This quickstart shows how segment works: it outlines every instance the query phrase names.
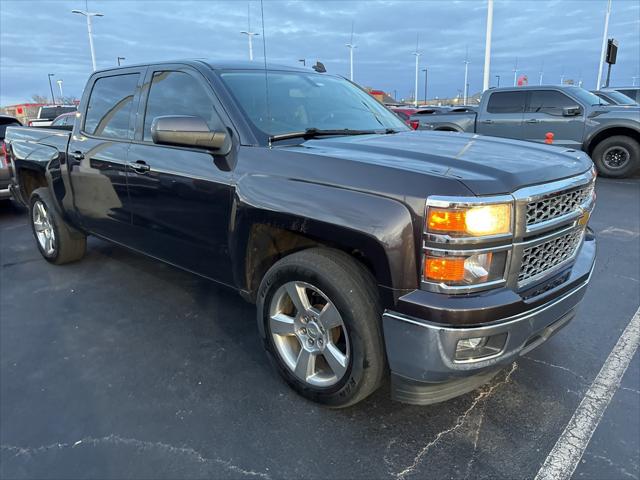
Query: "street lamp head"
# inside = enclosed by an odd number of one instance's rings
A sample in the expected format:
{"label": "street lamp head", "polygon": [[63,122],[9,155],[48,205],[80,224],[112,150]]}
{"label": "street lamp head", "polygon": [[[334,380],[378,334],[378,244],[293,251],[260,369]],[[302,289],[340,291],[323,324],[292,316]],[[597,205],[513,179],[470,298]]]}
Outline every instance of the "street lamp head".
{"label": "street lamp head", "polygon": [[84,15],[86,12],[79,10],[75,9],[71,11],[71,13],[80,14]]}
{"label": "street lamp head", "polygon": [[55,76],[55,74],[53,73],[48,73],[49,78],[50,77]]}

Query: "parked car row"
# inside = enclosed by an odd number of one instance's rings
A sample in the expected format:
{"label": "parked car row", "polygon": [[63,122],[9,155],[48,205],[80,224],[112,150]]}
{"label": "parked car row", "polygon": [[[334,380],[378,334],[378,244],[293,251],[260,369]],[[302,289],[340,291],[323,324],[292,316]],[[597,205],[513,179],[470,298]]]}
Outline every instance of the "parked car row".
{"label": "parked car row", "polygon": [[62,264],[83,258],[87,235],[95,235],[224,284],[256,304],[258,333],[279,374],[302,396],[336,408],[356,404],[377,389],[388,374],[394,398],[414,404],[436,403],[470,391],[489,381],[498,370],[539,345],[572,320],[589,283],[595,260],[596,240],[587,223],[595,201],[595,170],[586,153],[513,140],[412,130],[368,94],[341,77],[290,67],[261,68],[255,63],[184,61],[124,67],[95,72],[89,78],[72,132],[43,128],[9,127],[6,139],[14,196],[29,207],[29,218],[38,250],[49,263]]}
{"label": "parked car row", "polygon": [[600,173],[612,177],[627,177],[640,170],[640,107],[636,105],[611,105],[592,93],[577,86],[530,86],[487,90],[482,96],[480,106],[476,112],[450,112],[428,115],[413,114],[410,121],[418,120],[420,129],[441,131],[466,132],[557,145],[587,152],[593,159]]}
{"label": "parked car row", "polygon": [[11,195],[9,187],[10,185],[10,178],[9,165],[6,156],[6,147],[4,142],[6,130],[9,126],[20,126],[21,122],[15,117],[7,115],[0,115],[0,201],[2,201],[10,199]]}

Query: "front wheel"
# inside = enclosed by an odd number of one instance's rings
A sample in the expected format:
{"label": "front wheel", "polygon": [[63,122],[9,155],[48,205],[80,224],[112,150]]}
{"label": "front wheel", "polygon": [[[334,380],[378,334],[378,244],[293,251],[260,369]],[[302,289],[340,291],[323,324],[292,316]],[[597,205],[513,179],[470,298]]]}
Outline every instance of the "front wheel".
{"label": "front wheel", "polygon": [[593,151],[592,157],[600,174],[604,176],[616,178],[623,178],[631,175],[640,168],[640,144],[634,139],[630,137],[621,135],[617,135],[605,139],[596,145]]}
{"label": "front wheel", "polygon": [[380,325],[381,311],[375,283],[367,270],[348,255],[338,251],[317,248],[297,252],[277,262],[266,274],[261,284],[258,296],[258,319],[265,334],[265,346],[279,372],[291,387],[306,398],[335,408],[353,405],[371,394],[380,384],[386,366]]}

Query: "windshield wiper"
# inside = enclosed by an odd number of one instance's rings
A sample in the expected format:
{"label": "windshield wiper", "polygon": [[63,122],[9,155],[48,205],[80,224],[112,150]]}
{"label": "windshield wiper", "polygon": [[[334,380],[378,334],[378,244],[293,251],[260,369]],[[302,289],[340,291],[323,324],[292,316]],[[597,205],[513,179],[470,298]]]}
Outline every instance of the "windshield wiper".
{"label": "windshield wiper", "polygon": [[280,134],[269,137],[269,143],[276,141],[289,139],[300,138],[309,139],[327,136],[342,136],[363,135],[378,134],[382,133],[387,134],[396,133],[396,131],[392,129],[387,129],[383,132],[372,130],[340,129],[327,129],[307,128],[305,131]]}

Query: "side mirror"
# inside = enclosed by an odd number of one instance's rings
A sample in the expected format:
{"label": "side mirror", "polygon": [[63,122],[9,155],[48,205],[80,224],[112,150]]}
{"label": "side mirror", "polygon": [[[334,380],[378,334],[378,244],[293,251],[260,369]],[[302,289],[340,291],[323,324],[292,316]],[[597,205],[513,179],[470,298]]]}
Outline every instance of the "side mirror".
{"label": "side mirror", "polygon": [[211,131],[206,123],[202,118],[195,116],[162,116],[154,118],[151,127],[151,133],[153,142],[159,144],[198,147],[219,151],[223,149],[227,151],[221,153],[226,154],[230,148],[226,132],[219,132]]}
{"label": "side mirror", "polygon": [[563,116],[567,117],[580,115],[582,112],[581,106],[575,105],[574,106],[566,107],[563,108],[562,113]]}

